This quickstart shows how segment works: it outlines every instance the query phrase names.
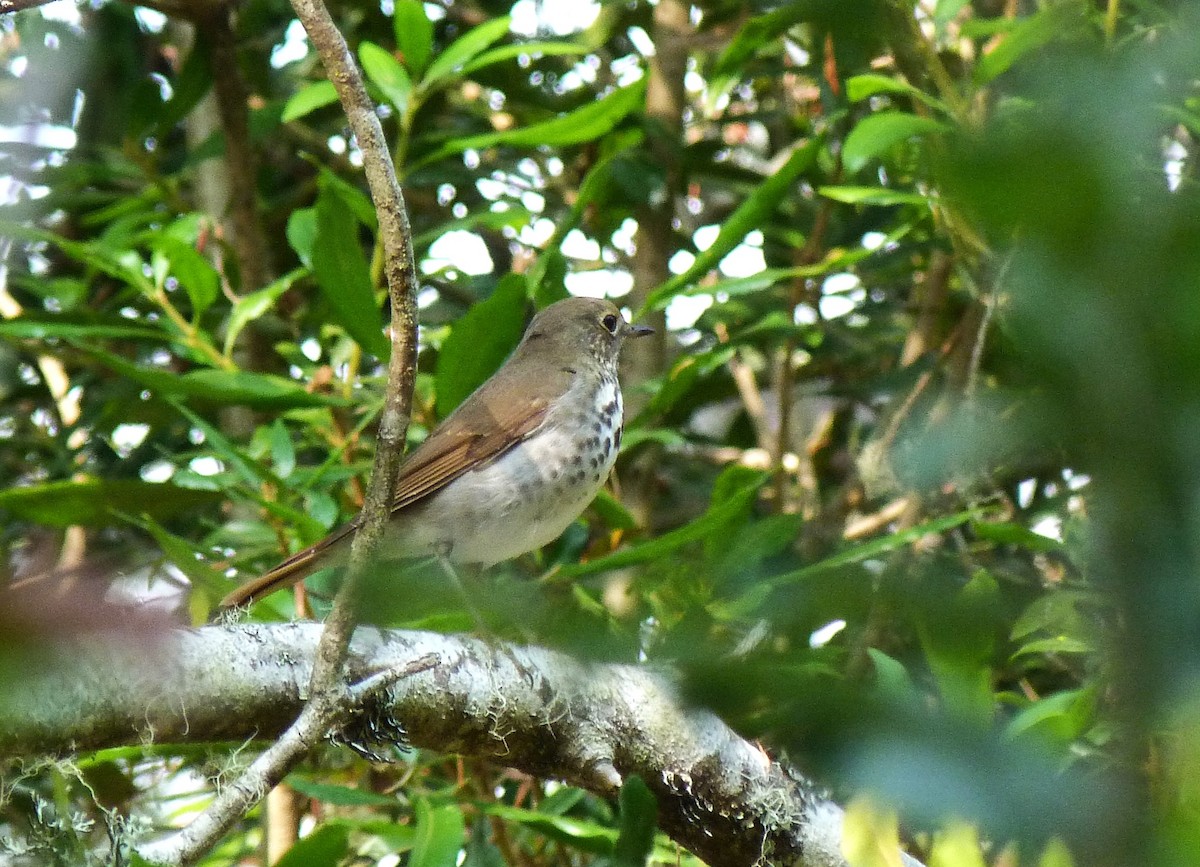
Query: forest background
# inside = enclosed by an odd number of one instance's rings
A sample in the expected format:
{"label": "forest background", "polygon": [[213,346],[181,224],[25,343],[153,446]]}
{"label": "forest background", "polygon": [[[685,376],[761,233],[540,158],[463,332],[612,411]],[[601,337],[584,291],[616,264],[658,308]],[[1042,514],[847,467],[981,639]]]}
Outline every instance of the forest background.
{"label": "forest background", "polygon": [[[1164,0],[857,0],[853,2],[333,2],[329,9],[365,72],[408,202],[420,275],[420,351],[409,438],[415,443],[505,358],[534,308],[571,293],[611,296],[659,334],[629,347],[623,373],[629,413],[621,460],[609,489],[553,546],[466,582],[469,607],[436,570],[386,574],[366,588],[371,623],[469,634],[481,616],[494,640],[556,648],[577,659],[670,671],[684,703],[705,708],[848,803],[854,864],[886,863],[896,815],[911,852],[933,864],[1191,864],[1200,848],[1200,220],[1196,152],[1200,120],[1200,21],[1194,4]],[[336,93],[286,1],[52,4],[0,17],[0,508],[8,600],[0,609],[0,691],[16,698],[45,670],[69,673],[82,638],[136,647],[154,661],[174,624],[203,624],[232,585],[322,535],[360,508],[389,354],[379,226]],[[267,836],[296,863],[619,864],[630,820],[597,794],[500,763],[401,746],[388,766],[323,746],[254,814],[224,838],[207,863],[253,858]],[[230,771],[232,737],[184,744],[131,742],[53,762],[10,762],[0,785],[0,849],[50,863],[101,861],[113,841],[188,820]],[[254,623],[326,611],[330,584],[275,597],[253,610]],[[660,836],[649,856],[663,862],[691,857]],[[16,730],[0,733],[4,753],[28,752]]]}

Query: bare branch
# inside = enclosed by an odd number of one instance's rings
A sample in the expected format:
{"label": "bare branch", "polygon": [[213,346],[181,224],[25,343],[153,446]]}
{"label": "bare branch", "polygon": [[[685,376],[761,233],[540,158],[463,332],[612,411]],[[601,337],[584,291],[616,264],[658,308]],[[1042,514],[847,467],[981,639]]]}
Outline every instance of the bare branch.
{"label": "bare branch", "polygon": [[[377,731],[393,718],[404,730],[392,734],[415,746],[494,760],[537,776],[562,778],[611,798],[628,775],[639,774],[656,796],[662,830],[712,865],[841,865],[842,811],[818,787],[739,736],[708,711],[683,706],[667,676],[643,666],[593,664],[542,648],[502,647],[467,637],[361,628],[355,635],[346,668],[349,678],[400,677],[355,723],[355,730]],[[302,702],[321,628],[317,623],[213,626],[174,633],[155,667],[145,665],[145,650],[114,640],[81,652],[64,650],[60,668],[51,659],[18,700],[0,703],[0,754],[68,751],[137,743],[206,742],[272,736],[285,729]]]}

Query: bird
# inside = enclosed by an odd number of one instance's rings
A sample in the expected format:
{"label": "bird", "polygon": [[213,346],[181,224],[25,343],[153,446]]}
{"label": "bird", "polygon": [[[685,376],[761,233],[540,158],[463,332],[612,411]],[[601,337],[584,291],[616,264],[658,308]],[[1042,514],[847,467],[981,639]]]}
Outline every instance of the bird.
{"label": "bird", "polygon": [[[491,566],[541,547],[557,538],[594,499],[615,463],[623,431],[623,403],[618,377],[618,361],[624,340],[653,333],[653,328],[628,323],[614,304],[604,299],[572,297],[551,304],[534,316],[515,350],[494,374],[454,410],[401,464],[389,522],[376,556],[386,561],[435,556],[450,564]],[[352,539],[362,523],[362,515],[228,594],[220,603],[221,610],[246,606],[315,572],[346,564]]]}

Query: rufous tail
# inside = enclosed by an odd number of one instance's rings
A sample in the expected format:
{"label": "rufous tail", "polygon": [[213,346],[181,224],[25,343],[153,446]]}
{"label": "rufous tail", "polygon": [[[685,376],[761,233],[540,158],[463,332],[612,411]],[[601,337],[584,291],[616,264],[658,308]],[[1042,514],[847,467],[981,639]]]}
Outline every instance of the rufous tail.
{"label": "rufous tail", "polygon": [[267,572],[230,592],[219,604],[220,609],[226,609],[250,605],[276,591],[295,584],[321,569],[338,565],[341,558],[330,556],[336,547],[354,533],[357,528],[357,521],[340,528],[324,539],[296,553]]}

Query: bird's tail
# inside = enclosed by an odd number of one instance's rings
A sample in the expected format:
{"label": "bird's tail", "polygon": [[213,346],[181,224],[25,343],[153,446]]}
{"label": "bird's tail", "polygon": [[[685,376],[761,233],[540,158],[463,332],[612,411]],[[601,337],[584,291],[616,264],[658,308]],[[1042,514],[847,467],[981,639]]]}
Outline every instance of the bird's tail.
{"label": "bird's tail", "polygon": [[319,570],[340,564],[345,556],[337,556],[345,547],[343,543],[352,537],[358,526],[356,521],[340,528],[325,538],[293,555],[262,575],[235,589],[220,601],[219,608],[224,609],[247,606],[276,591],[295,584]]}

